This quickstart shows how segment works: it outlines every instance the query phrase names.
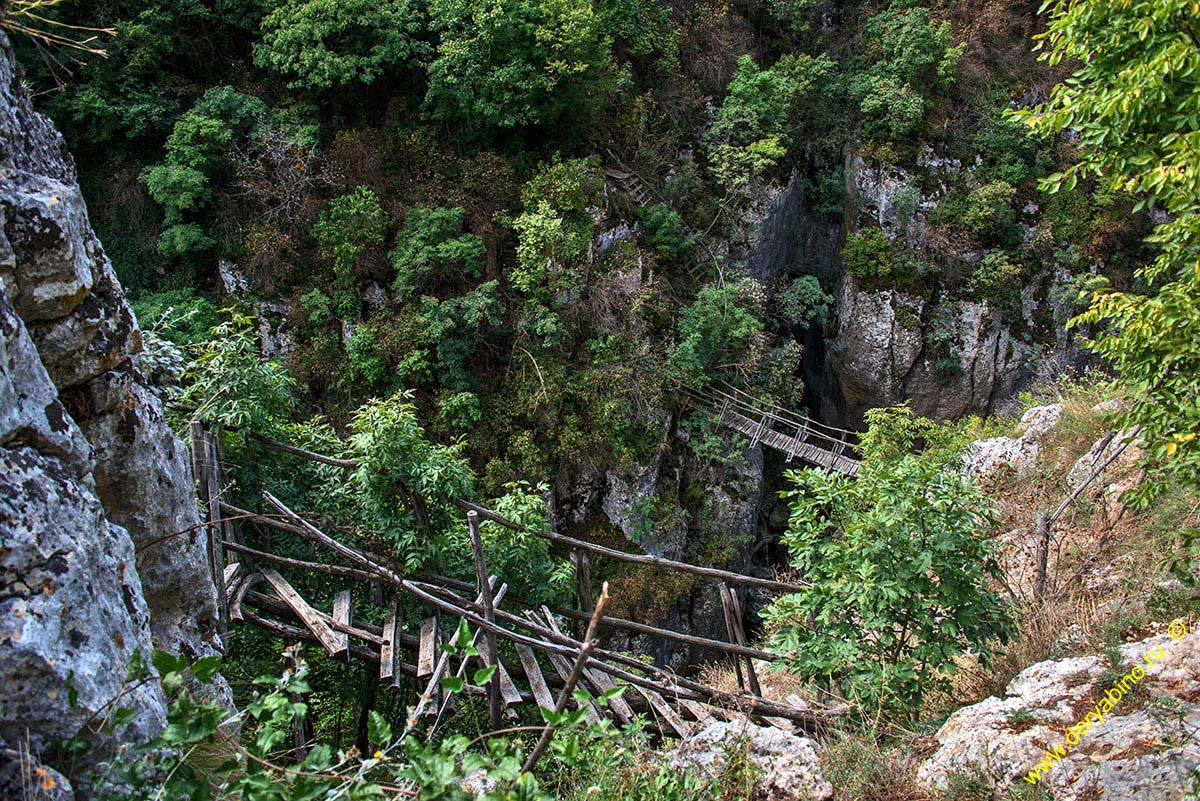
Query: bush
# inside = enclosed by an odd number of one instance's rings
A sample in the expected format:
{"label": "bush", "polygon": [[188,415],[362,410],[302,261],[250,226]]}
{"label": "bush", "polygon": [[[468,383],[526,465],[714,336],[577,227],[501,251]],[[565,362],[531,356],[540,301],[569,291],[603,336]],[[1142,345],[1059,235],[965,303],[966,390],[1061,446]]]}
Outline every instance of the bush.
{"label": "bush", "polygon": [[463,276],[478,277],[482,271],[483,241],[478,235],[463,233],[465,212],[462,208],[430,208],[414,207],[407,212],[405,224],[398,237],[396,246],[391,255],[393,266],[397,273],[394,286],[399,295],[406,297],[420,291],[430,279],[438,278],[455,282]]}
{"label": "bush", "polygon": [[802,276],[793,280],[789,286],[776,297],[776,304],[780,314],[789,324],[801,327],[806,327],[815,323],[823,325],[835,299],[822,290],[817,279],[812,276]]}
{"label": "bush", "polygon": [[848,237],[842,250],[843,262],[847,270],[865,281],[887,279],[892,275],[893,269],[891,245],[881,228],[870,227],[862,230]]}
{"label": "bush", "polygon": [[699,384],[711,379],[716,371],[747,371],[755,365],[762,355],[764,332],[761,311],[761,289],[755,280],[745,278],[740,282],[702,288],[693,303],[683,310],[678,325],[678,343],[671,354],[670,363],[680,380],[689,384]]}
{"label": "bush", "polygon": [[404,65],[422,60],[429,52],[428,46],[418,38],[422,31],[422,16],[418,8],[407,0],[281,0],[262,22],[262,40],[255,45],[254,56],[257,65],[287,77],[289,87],[314,91],[337,89],[353,84],[369,85],[378,78]]}
{"label": "bush", "polygon": [[146,295],[130,303],[142,328],[151,330],[171,342],[182,347],[195,345],[208,339],[211,329],[221,323],[220,314],[213,303],[190,288],[185,288]]}
{"label": "bush", "polygon": [[1021,267],[1011,262],[1005,252],[996,250],[986,253],[967,281],[966,290],[978,300],[996,299],[1007,292],[1019,288],[1022,275]]}
{"label": "bush", "polygon": [[356,319],[360,310],[360,301],[356,284],[357,271],[360,258],[368,246],[382,243],[387,220],[378,197],[368,187],[358,186],[353,192],[334,199],[326,210],[321,213],[312,231],[320,245],[322,257],[331,262],[334,277],[333,305],[339,316],[345,319]]}
{"label": "bush", "polygon": [[967,196],[963,224],[976,236],[985,242],[996,242],[1005,243],[1010,240],[1016,217],[1016,213],[1011,204],[1016,195],[1016,190],[1012,185],[1002,181],[998,181],[979,187]]}
{"label": "bush", "polygon": [[989,583],[999,575],[989,536],[996,513],[976,485],[947,467],[942,454],[914,455],[906,452],[925,429],[891,410],[874,410],[867,415],[873,429],[863,438],[863,459],[857,479],[817,470],[793,471],[788,475],[796,487],[783,495],[791,501],[791,517],[784,540],[792,555],[792,564],[812,586],[806,592],[780,597],[763,613],[771,632],[770,649],[786,656],[790,667],[808,680],[820,681],[866,706],[904,717],[913,716],[926,692],[946,686],[957,655],[970,648],[986,657],[991,642],[1004,634],[1004,607]]}

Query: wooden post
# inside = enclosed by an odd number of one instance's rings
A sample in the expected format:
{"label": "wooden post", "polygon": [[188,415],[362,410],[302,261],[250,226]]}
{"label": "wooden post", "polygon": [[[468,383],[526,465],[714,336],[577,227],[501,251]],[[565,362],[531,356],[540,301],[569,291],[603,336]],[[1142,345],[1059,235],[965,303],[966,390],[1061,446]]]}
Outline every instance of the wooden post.
{"label": "wooden post", "polygon": [[[221,536],[217,525],[213,522],[221,515],[216,505],[216,490],[210,484],[211,478],[208,437],[203,425],[199,420],[194,419],[189,422],[189,431],[191,443],[193,476],[197,486],[197,496],[205,505],[204,519],[206,536],[206,554],[211,577],[215,587],[221,590],[224,571],[222,560],[218,557],[219,552],[217,540]],[[228,610],[223,592],[218,592],[218,629],[223,633],[227,630]]]}
{"label": "wooden post", "polygon": [[591,612],[594,607],[590,571],[590,557],[586,552],[579,549],[572,550],[571,558],[576,570],[578,606],[580,611],[590,617]]}
{"label": "wooden post", "polygon": [[[718,589],[723,611],[729,641],[736,644],[737,640],[734,624],[732,605],[728,588],[724,582],[718,583]],[[741,667],[741,661],[736,655],[733,659],[739,689],[744,691],[746,686]]]}
{"label": "wooden post", "polygon": [[[738,595],[726,588],[730,601],[736,639],[736,644],[745,647],[747,643],[743,626],[744,618]],[[750,691],[755,695],[761,697],[762,692],[751,656],[745,656],[747,675]]]}
{"label": "wooden post", "polygon": [[1035,535],[1037,540],[1036,563],[1036,571],[1033,592],[1035,602],[1040,602],[1043,598],[1046,582],[1049,544],[1051,527],[1048,518],[1044,513],[1037,517],[1035,525]]}
{"label": "wooden post", "polygon": [[[493,599],[484,557],[478,512],[468,511],[467,519],[475,561],[478,590],[483,599],[484,617],[488,623],[494,624],[495,618]],[[485,634],[486,664],[495,668],[488,686],[488,693],[490,720],[493,731],[501,728],[501,690],[497,644],[495,632],[489,629]]]}
{"label": "wooden post", "polygon": [[[216,577],[223,577],[225,560],[223,542],[232,537],[232,532],[228,523],[221,521],[220,500],[222,489],[218,451],[214,435],[206,430],[204,437],[207,499],[210,528],[210,537],[211,561],[214,567]],[[228,628],[228,609],[223,592],[218,597],[219,630],[224,633]]]}

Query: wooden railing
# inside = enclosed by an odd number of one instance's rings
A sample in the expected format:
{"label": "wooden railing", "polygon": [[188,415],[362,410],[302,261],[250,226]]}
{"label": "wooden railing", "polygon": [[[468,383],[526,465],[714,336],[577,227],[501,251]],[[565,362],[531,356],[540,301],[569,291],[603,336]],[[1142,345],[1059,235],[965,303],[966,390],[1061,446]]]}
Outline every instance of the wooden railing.
{"label": "wooden railing", "polygon": [[[264,512],[249,511],[229,503],[218,437],[198,423],[192,426],[193,459],[206,511],[212,569],[221,592],[222,620],[251,624],[286,639],[316,642],[333,657],[378,662],[380,679],[398,687],[400,675],[411,675],[426,688],[417,697],[413,719],[433,716],[435,728],[447,705],[438,680],[450,674],[452,660],[442,650],[441,617],[467,621],[482,639],[481,660],[498,667],[487,687],[467,687],[466,691],[487,695],[494,718],[505,707],[529,701],[554,708],[548,689],[568,687],[572,675],[598,697],[617,683],[631,687],[636,695],[587,706],[588,717],[610,716],[622,722],[638,711],[653,714],[662,729],[684,737],[698,724],[750,715],[785,729],[794,724],[809,732],[827,724],[838,710],[812,710],[793,698],[783,701],[763,697],[755,663],[779,658],[746,642],[739,601],[730,584],[781,592],[803,592],[806,584],[759,577],[609,548],[544,529],[525,527],[490,509],[460,498],[453,502],[464,511],[475,548],[476,583],[432,575],[408,574],[386,558],[334,537],[269,493],[263,492]],[[733,659],[742,689],[732,693],[565,634],[565,620],[589,620],[597,604],[591,588],[590,558],[594,556],[666,571],[686,573],[719,583],[729,642],[716,640],[605,615],[597,621],[601,625],[724,653]],[[479,533],[481,520],[544,538],[570,552],[577,571],[577,610],[525,606],[500,577],[489,574]],[[303,560],[248,545],[241,534],[246,527],[287,532],[307,541],[326,556],[318,561]],[[283,573],[339,576],[352,584],[335,595],[327,612],[305,599]],[[351,601],[355,586],[364,584],[391,598],[383,606],[390,611],[383,627],[354,619]],[[358,462],[326,456],[253,434],[265,448],[352,470]],[[398,611],[401,596],[417,601],[432,610],[418,632],[406,632]],[[493,642],[498,640],[510,643],[520,659],[502,660]],[[457,666],[458,676],[466,675],[466,659]]]}

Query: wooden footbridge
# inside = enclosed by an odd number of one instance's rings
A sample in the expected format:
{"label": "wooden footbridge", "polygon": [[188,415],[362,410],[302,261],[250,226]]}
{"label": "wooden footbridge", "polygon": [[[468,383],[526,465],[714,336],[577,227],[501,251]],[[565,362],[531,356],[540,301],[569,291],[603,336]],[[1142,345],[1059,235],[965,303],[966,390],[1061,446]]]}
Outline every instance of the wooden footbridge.
{"label": "wooden footbridge", "polygon": [[[220,439],[199,423],[192,423],[193,466],[206,512],[210,567],[221,589],[221,626],[233,621],[256,626],[288,641],[314,642],[335,658],[376,663],[380,680],[399,689],[402,675],[414,678],[420,691],[409,706],[409,730],[421,720],[429,721],[430,737],[453,699],[443,691],[442,679],[463,679],[465,692],[487,696],[494,730],[500,728],[504,710],[529,702],[550,710],[574,703],[591,721],[606,717],[623,723],[644,712],[662,732],[682,737],[713,721],[750,718],[790,731],[795,726],[809,732],[825,726],[838,711],[813,709],[792,695],[783,700],[765,697],[758,676],[759,667],[779,657],[747,644],[736,586],[784,593],[805,591],[806,584],[739,574],[650,555],[623,552],[550,531],[524,527],[495,512],[465,500],[454,502],[464,512],[472,540],[476,572],[474,584],[435,575],[407,574],[390,560],[334,537],[266,491],[260,513],[237,507],[226,500],[230,484],[223,469]],[[590,562],[595,558],[614,560],[653,569],[689,574],[717,583],[729,641],[700,637],[602,614],[607,584],[597,598],[591,585]],[[482,520],[547,539],[569,552],[576,569],[577,593],[575,609],[524,604],[500,577],[488,572],[479,531]],[[666,639],[724,654],[734,663],[740,690],[730,692],[601,646],[582,631],[581,623]],[[271,543],[270,532],[283,532],[309,542],[323,557],[313,562],[273,553],[269,546],[249,547],[241,534],[249,527],[258,532],[255,543]],[[292,582],[308,573],[344,580],[346,586],[322,604],[303,597]],[[341,468],[357,468],[357,461],[326,456],[250,434],[267,448]],[[473,631],[478,657],[455,657],[441,647],[457,632],[461,620]],[[384,611],[382,626],[354,618],[352,598],[366,592]],[[421,604],[429,613],[418,628],[405,626],[400,599]],[[485,688],[470,685],[468,668],[472,660],[497,667]],[[577,683],[602,701],[580,702],[571,694]],[[617,684],[629,689],[622,695],[607,693]],[[507,643],[503,657],[497,643]]]}
{"label": "wooden footbridge", "polygon": [[854,477],[860,467],[855,452],[857,436],[854,432],[825,425],[803,415],[795,414],[773,404],[768,404],[743,391],[728,385],[722,385],[701,390],[687,390],[686,394],[695,405],[715,415],[717,425],[732,429],[748,437],[751,445],[760,443],[786,455],[788,463],[797,460]]}

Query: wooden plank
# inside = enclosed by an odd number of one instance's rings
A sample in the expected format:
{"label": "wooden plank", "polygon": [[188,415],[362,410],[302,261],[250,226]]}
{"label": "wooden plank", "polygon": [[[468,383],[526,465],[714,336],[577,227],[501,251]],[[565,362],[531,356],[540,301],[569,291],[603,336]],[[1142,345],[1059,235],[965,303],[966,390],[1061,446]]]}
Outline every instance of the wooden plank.
{"label": "wooden plank", "polygon": [[680,706],[689,711],[696,718],[696,722],[702,726],[706,726],[715,721],[714,716],[705,705],[699,702],[691,700],[680,700]]}
{"label": "wooden plank", "polygon": [[[495,620],[493,599],[484,557],[478,511],[468,511],[467,519],[476,569],[477,587],[483,602],[484,618],[487,623],[494,624]],[[501,725],[501,706],[502,700],[501,673],[495,632],[489,628],[485,633],[485,664],[498,666],[489,683],[489,711],[490,723],[493,730],[499,729]]]}
{"label": "wooden plank", "polygon": [[229,595],[229,611],[230,619],[239,622],[243,622],[242,604],[245,596],[251,587],[263,580],[261,573],[255,573],[251,574],[235,584]]}
{"label": "wooden plank", "polygon": [[[731,602],[735,635],[737,644],[745,647],[747,643],[743,625],[744,616],[738,595],[726,588]],[[745,657],[746,668],[750,691],[755,695],[761,697],[762,692],[752,658]]]}
{"label": "wooden plank", "polygon": [[502,662],[498,661],[496,663],[498,668],[497,673],[499,677],[499,682],[501,697],[506,706],[510,706],[518,704],[523,700],[521,693],[516,687]]}
{"label": "wooden plank", "polygon": [[334,627],[335,634],[341,638],[348,655],[349,644],[348,633],[344,630],[339,630],[336,626],[341,626],[348,630],[351,626],[351,590],[347,589],[337,593],[334,598],[331,617]]}
{"label": "wooden plank", "polygon": [[[547,656],[556,673],[558,673],[561,679],[565,682],[569,679],[572,669],[572,664],[564,657],[560,655],[547,652]],[[600,722],[601,717],[594,704],[588,701],[585,705],[585,714],[586,718],[589,723],[596,724]],[[572,699],[572,703],[577,707],[579,706],[579,701]]]}
{"label": "wooden plank", "polygon": [[536,701],[541,708],[553,710],[555,702],[538,664],[536,655],[530,646],[522,644],[516,644],[516,650],[527,680]]}
{"label": "wooden plank", "polygon": [[390,680],[394,678],[396,653],[397,649],[395,641],[398,630],[398,603],[394,603],[383,628],[383,640],[380,651],[380,669],[379,676],[381,680]]}
{"label": "wooden plank", "polygon": [[[636,716],[631,707],[621,696],[608,699],[607,704],[621,723],[629,723]],[[585,669],[584,674],[588,680],[601,694],[614,689],[616,685],[609,676],[602,671]]]}
{"label": "wooden plank", "polygon": [[438,631],[438,620],[436,616],[432,616],[423,622],[421,627],[417,666],[419,679],[433,674],[439,642]]}
{"label": "wooden plank", "polygon": [[686,738],[691,733],[691,729],[686,723],[658,692],[647,688],[635,685],[635,689],[643,696],[654,710],[670,727],[680,738]]}
{"label": "wooden plank", "polygon": [[223,581],[222,585],[227,593],[239,576],[241,569],[241,563],[234,561],[225,566],[223,577]]}
{"label": "wooden plank", "polygon": [[346,635],[336,632],[325,623],[318,614],[274,568],[264,567],[260,571],[265,579],[270,583],[277,594],[300,619],[308,630],[312,633],[332,657],[344,654],[348,646]]}
{"label": "wooden plank", "polygon": [[[719,582],[718,588],[727,634],[731,642],[736,642],[736,631],[734,627],[732,605],[728,588],[724,582]],[[745,691],[746,685],[741,666],[741,660],[735,656],[733,662],[739,689]]]}

